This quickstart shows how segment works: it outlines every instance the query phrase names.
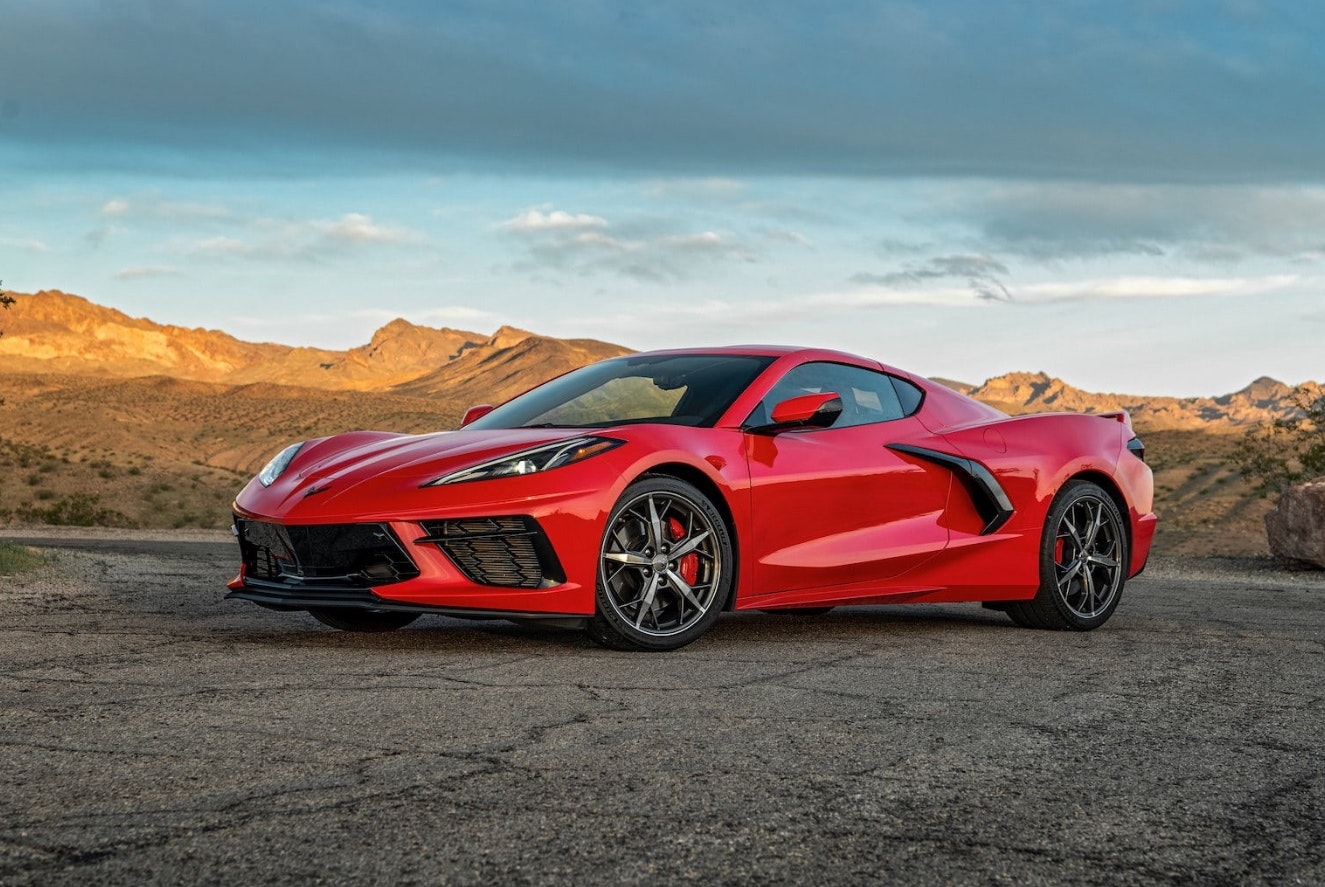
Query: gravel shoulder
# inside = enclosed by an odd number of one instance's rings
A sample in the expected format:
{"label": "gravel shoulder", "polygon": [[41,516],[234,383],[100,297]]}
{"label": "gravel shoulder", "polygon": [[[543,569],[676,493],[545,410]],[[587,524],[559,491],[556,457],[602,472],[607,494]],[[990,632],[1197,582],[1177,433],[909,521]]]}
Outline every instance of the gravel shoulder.
{"label": "gravel shoulder", "polygon": [[228,533],[4,529],[0,536],[48,546],[54,562],[35,573],[0,579],[0,700],[0,884],[397,882],[402,883],[863,883],[978,884],[1325,883],[1325,574],[1284,570],[1267,559],[1155,558],[1106,628],[1087,634],[1026,631],[975,605],[843,608],[821,617],[727,615],[702,641],[671,655],[601,651],[578,634],[429,616],[390,636],[337,634],[306,617],[221,599],[238,553]]}

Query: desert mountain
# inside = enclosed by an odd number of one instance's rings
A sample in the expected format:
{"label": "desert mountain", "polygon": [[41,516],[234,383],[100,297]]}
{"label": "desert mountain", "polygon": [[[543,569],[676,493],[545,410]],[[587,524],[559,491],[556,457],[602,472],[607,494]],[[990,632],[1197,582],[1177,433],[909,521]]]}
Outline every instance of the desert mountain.
{"label": "desert mountain", "polygon": [[1172,397],[1090,393],[1042,373],[1011,373],[992,378],[977,387],[943,380],[945,384],[1008,413],[1017,414],[1055,411],[1100,412],[1127,409],[1137,428],[1149,430],[1228,430],[1260,424],[1293,415],[1297,410],[1296,398],[1301,392],[1313,397],[1323,392],[1320,384],[1309,382],[1297,389],[1267,377],[1261,377],[1237,392],[1217,397],[1176,398]]}
{"label": "desert mountain", "polygon": [[[0,338],[0,372],[114,378],[164,376],[179,380],[236,385],[262,383],[336,391],[368,391],[435,400],[449,408],[504,400],[540,381],[588,363],[627,352],[626,348],[590,339],[561,340],[506,326],[489,336],[462,330],[429,328],[398,319],[372,333],[368,344],[344,351],[245,342],[223,332],[156,324],[56,290],[15,296],[16,302],[3,318],[5,335]],[[1085,392],[1044,373],[1009,373],[975,385],[940,379],[946,385],[1013,414],[1052,411],[1101,412],[1126,408],[1142,430],[1234,430],[1294,414],[1299,393],[1321,393],[1321,385],[1309,382],[1299,390],[1264,376],[1237,392],[1217,397],[1179,398]]]}
{"label": "desert mountain", "polygon": [[372,334],[369,344],[343,351],[246,342],[219,331],[163,325],[95,304],[83,298],[57,291],[43,291],[32,295],[14,294],[16,301],[4,318],[4,336],[0,338],[0,371],[15,373],[53,373],[121,378],[161,375],[184,380],[231,384],[264,383],[337,390],[388,390],[407,385],[408,393],[472,395],[493,389],[470,376],[500,366],[502,375],[497,388],[506,397],[542,379],[599,359],[628,352],[625,348],[592,340],[561,341],[506,327],[492,336],[461,330],[429,328],[397,318]]}

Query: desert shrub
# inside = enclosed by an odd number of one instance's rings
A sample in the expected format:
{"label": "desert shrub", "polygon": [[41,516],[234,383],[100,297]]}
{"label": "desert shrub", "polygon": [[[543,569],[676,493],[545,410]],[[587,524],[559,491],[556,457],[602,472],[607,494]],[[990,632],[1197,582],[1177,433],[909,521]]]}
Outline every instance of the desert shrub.
{"label": "desert shrub", "polygon": [[121,512],[100,506],[100,497],[92,494],[76,493],[61,498],[49,506],[41,507],[28,503],[19,506],[13,513],[18,520],[29,523],[42,523],[51,525],[124,527],[133,525],[133,521]]}
{"label": "desert shrub", "polygon": [[1292,416],[1249,431],[1240,442],[1233,456],[1233,464],[1242,475],[1252,480],[1260,493],[1275,493],[1310,478],[1325,475],[1325,393],[1310,392],[1300,389],[1294,395],[1299,412]]}
{"label": "desert shrub", "polygon": [[45,445],[28,444],[0,437],[0,465],[15,466],[26,469],[43,464],[54,458],[52,451]]}

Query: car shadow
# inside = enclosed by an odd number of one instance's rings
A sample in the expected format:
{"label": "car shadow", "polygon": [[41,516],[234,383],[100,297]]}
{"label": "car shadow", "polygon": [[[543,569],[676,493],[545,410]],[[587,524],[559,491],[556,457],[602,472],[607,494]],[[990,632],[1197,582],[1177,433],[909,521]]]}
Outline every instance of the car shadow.
{"label": "car shadow", "polygon": [[[874,642],[883,637],[905,637],[1019,631],[1004,615],[975,605],[841,607],[826,614],[773,614],[751,611],[724,614],[705,636],[683,650],[714,649],[715,645],[736,649],[757,646],[812,643],[817,640]],[[279,646],[315,649],[369,649],[407,651],[444,650],[452,652],[571,654],[638,655],[609,650],[597,645],[582,631],[497,620],[472,620],[426,616],[410,626],[393,632],[375,633],[345,632],[322,626],[303,613],[272,614],[272,618],[285,619],[286,630],[246,631],[240,637],[230,633],[227,640],[264,646]]]}

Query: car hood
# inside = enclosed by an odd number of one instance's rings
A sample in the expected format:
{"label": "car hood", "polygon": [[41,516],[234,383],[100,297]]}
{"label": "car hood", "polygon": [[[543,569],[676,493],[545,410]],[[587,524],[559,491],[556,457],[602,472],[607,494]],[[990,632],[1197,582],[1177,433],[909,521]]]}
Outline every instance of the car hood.
{"label": "car hood", "polygon": [[367,483],[386,494],[416,489],[436,478],[501,456],[555,441],[568,440],[594,432],[583,429],[561,428],[553,429],[517,429],[465,430],[419,435],[400,435],[381,432],[353,432],[307,442],[283,474],[267,489],[253,479],[236,500],[242,508],[272,515],[288,513],[294,504],[316,496],[319,511]]}

